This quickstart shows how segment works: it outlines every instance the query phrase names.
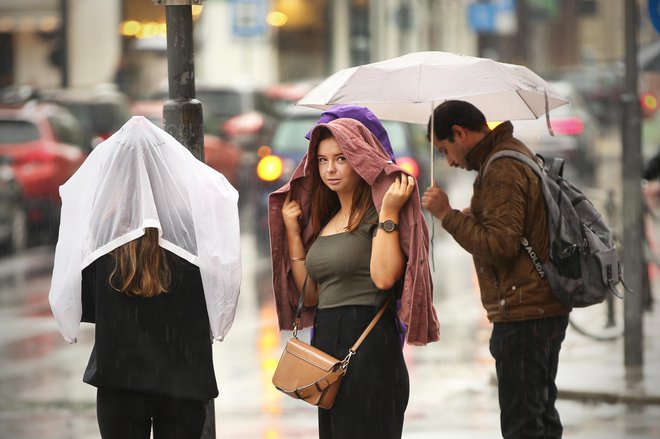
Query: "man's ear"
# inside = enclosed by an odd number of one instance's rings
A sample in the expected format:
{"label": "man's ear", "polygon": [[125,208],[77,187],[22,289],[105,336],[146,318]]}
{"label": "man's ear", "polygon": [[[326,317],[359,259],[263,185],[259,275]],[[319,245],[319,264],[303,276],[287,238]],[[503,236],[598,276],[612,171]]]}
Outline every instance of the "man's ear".
{"label": "man's ear", "polygon": [[467,133],[465,129],[462,127],[458,125],[453,125],[452,128],[452,132],[454,136],[454,141],[459,140],[462,142],[464,142]]}

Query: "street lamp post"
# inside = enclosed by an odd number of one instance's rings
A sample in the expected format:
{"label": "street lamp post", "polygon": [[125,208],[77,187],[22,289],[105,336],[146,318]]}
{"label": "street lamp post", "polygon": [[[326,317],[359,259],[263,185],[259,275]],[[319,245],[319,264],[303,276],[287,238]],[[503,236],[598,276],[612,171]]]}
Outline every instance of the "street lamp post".
{"label": "street lamp post", "polygon": [[203,137],[203,119],[202,104],[195,97],[194,53],[192,25],[192,4],[201,5],[202,0],[153,0],[156,5],[166,5],[168,77],[169,99],[164,105],[163,114],[166,131],[174,137],[185,146],[200,160],[204,162]]}
{"label": "street lamp post", "polygon": [[68,0],[59,0],[60,14],[60,22],[59,39],[58,43],[59,47],[56,56],[58,58],[60,70],[60,86],[63,88],[69,88],[69,52],[68,48],[69,40],[68,34],[69,18],[69,11]]}
{"label": "street lamp post", "polygon": [[[164,5],[166,9],[168,76],[169,99],[165,104],[163,110],[165,130],[192,152],[194,156],[204,162],[203,133],[203,114],[201,102],[195,98],[194,54],[192,24],[192,5],[201,5],[202,0],[152,0],[157,5]],[[201,439],[216,438],[214,400],[210,400],[206,408],[206,420]]]}
{"label": "street lamp post", "polygon": [[641,120],[637,78],[638,73],[637,60],[637,29],[639,25],[639,12],[636,0],[625,0],[625,63],[626,67],[625,90],[623,97],[624,113],[622,136],[623,154],[623,210],[624,238],[623,259],[626,277],[634,294],[626,295],[624,318],[625,322],[624,359],[627,377],[632,385],[642,379],[643,365],[643,294],[641,276],[644,265],[642,251],[642,240],[643,221],[642,217],[641,180],[642,161],[641,152]]}

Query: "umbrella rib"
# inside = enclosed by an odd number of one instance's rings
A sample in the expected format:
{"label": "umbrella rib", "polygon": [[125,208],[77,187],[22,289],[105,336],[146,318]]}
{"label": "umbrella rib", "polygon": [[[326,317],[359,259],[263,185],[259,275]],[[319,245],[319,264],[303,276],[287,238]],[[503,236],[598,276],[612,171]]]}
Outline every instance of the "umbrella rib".
{"label": "umbrella rib", "polygon": [[520,90],[516,90],[516,93],[525,105],[534,116],[538,119],[539,115],[536,114],[533,110],[528,103],[520,93]]}

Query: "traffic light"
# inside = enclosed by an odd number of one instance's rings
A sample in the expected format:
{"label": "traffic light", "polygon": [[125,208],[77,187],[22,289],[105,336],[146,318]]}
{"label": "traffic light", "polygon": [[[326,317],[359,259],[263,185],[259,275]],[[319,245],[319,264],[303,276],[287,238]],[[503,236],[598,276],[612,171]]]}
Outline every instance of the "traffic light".
{"label": "traffic light", "polygon": [[642,114],[643,118],[649,118],[654,115],[658,108],[658,101],[656,96],[652,93],[647,92],[640,95],[640,102]]}

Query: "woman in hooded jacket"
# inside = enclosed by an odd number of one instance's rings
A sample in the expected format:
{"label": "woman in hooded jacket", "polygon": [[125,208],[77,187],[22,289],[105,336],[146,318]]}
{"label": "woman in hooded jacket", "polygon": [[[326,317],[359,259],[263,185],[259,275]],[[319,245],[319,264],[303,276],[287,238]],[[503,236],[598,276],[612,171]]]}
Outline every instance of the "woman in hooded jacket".
{"label": "woman in hooded jacket", "polygon": [[[407,261],[399,236],[399,213],[415,191],[415,179],[401,172],[397,174],[382,198],[378,211],[373,200],[372,188],[356,170],[344,149],[349,141],[361,141],[372,145],[377,144],[375,138],[359,121],[338,119],[328,124],[321,124],[314,129],[307,159],[311,189],[310,212],[304,212],[299,201],[287,191],[281,210],[281,217],[284,225],[292,278],[297,290],[304,295],[304,306],[316,308],[312,345],[337,358],[343,358],[385,302],[391,297],[391,304],[352,358],[332,408],[319,410],[319,438],[400,438],[409,394],[408,374],[402,353],[401,334],[396,315],[396,300],[401,298],[403,279]],[[303,244],[303,217],[310,219],[314,237],[308,249]]]}

